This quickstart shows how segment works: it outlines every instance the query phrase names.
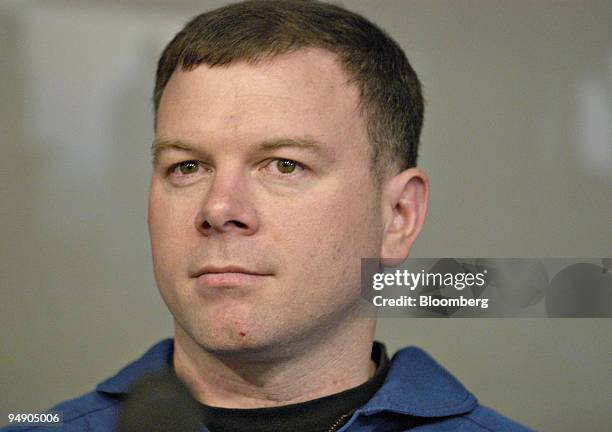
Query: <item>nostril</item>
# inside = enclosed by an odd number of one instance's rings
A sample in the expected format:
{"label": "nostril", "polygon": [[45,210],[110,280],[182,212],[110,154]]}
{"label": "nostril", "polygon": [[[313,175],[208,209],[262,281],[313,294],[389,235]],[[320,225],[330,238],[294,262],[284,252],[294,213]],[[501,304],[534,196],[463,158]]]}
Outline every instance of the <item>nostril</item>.
{"label": "nostril", "polygon": [[242,228],[247,228],[247,225],[239,221],[234,220],[232,221],[237,227]]}
{"label": "nostril", "polygon": [[203,234],[209,235],[213,233],[213,231],[221,233],[222,232],[234,230],[238,230],[242,232],[250,231],[250,225],[239,220],[233,219],[227,220],[222,223],[217,224],[214,218],[208,218],[203,220],[197,226],[199,231]]}

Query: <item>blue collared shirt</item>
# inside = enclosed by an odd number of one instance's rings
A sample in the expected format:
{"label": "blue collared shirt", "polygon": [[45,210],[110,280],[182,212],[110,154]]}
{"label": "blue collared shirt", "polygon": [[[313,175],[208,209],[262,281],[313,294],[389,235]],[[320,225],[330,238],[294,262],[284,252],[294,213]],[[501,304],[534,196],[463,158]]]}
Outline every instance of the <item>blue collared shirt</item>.
{"label": "blue collared shirt", "polygon": [[[499,432],[509,431],[521,432],[530,430],[479,404],[475,396],[466,390],[462,384],[420,348],[408,347],[397,352],[394,356],[384,384],[369,401],[355,412],[351,418],[338,432],[402,431],[435,432],[447,431],[478,432],[492,431]],[[127,366],[114,376],[98,384],[95,390],[80,397],[60,403],[48,411],[63,411],[63,423],[61,427],[44,427],[16,428],[12,426],[1,428],[2,432],[17,431],[48,432],[106,432],[115,431],[119,410],[119,401],[144,374],[171,367],[174,346],[173,339],[166,339],[153,346],[140,358]]]}

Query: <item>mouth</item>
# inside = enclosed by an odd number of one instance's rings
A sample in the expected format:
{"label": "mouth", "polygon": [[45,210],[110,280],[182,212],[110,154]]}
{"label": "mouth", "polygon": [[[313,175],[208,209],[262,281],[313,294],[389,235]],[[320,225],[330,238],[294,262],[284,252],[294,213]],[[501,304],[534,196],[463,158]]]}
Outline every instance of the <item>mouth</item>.
{"label": "mouth", "polygon": [[206,266],[197,271],[193,276],[197,281],[198,286],[204,288],[227,287],[232,287],[251,286],[259,284],[267,277],[272,276],[271,273],[248,269],[238,266],[229,265],[231,266]]}

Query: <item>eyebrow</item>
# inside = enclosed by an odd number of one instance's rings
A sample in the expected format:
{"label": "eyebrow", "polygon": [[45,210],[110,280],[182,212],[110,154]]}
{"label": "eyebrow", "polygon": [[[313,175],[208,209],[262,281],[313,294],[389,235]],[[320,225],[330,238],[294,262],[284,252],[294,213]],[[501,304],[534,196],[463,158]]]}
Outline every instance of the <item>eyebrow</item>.
{"label": "eyebrow", "polygon": [[[317,154],[321,154],[330,156],[331,150],[315,139],[308,137],[281,137],[258,142],[255,146],[259,152],[267,152],[284,148],[295,148]],[[196,146],[188,142],[179,139],[165,138],[158,138],[153,141],[151,149],[153,160],[153,164],[157,165],[161,154],[170,149],[175,149],[183,151],[198,152],[199,150]]]}
{"label": "eyebrow", "polygon": [[156,138],[153,142],[151,148],[151,152],[153,163],[153,165],[157,165],[159,161],[160,155],[165,151],[171,149],[175,149],[185,151],[192,151],[192,152],[196,150],[195,146],[187,142],[180,140],[176,139],[160,138]]}

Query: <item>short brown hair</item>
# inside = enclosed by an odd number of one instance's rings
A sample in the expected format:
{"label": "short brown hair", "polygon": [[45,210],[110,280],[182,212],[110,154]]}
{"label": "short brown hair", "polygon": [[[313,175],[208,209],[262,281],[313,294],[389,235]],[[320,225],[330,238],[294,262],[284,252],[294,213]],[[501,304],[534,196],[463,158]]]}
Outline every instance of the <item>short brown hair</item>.
{"label": "short brown hair", "polygon": [[365,118],[370,143],[374,178],[379,183],[391,171],[398,172],[416,165],[420,132],[423,122],[424,103],[419,80],[400,46],[382,30],[363,17],[338,6],[310,0],[251,0],[215,9],[197,16],[187,23],[165,48],[159,60],[153,99],[155,119],[164,88],[178,65],[184,70],[191,70],[202,64],[219,66],[242,60],[253,63],[278,55],[309,47],[322,48],[335,54],[350,77],[350,82],[355,83],[360,91],[360,109]]}

